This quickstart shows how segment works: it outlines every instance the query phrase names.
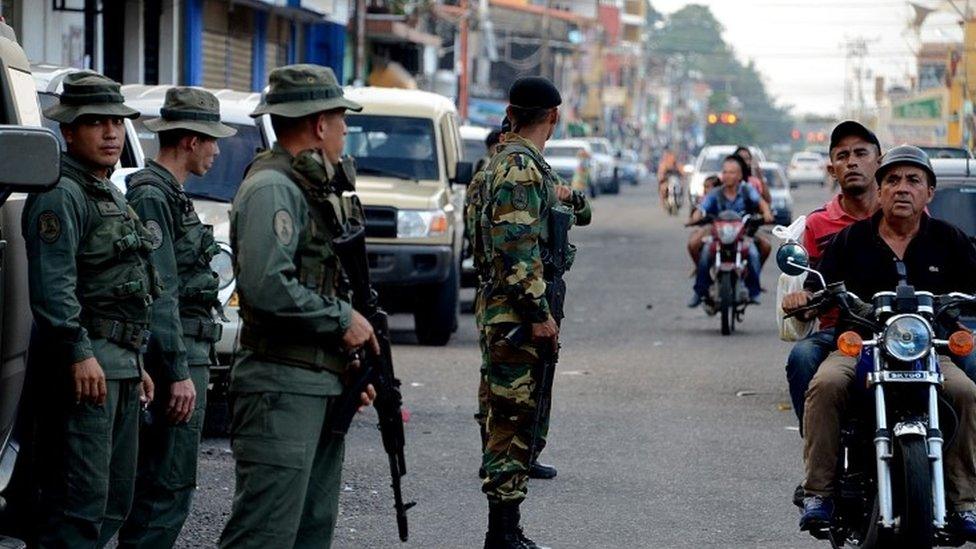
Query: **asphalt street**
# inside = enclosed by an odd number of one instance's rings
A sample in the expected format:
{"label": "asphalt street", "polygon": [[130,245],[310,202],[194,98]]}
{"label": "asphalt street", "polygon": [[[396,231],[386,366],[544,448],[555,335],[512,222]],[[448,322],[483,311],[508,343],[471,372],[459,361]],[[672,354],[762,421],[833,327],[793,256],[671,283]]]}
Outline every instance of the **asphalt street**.
{"label": "asphalt street", "polygon": [[[571,238],[579,247],[576,265],[568,275],[569,296],[561,340],[563,348],[555,384],[551,436],[542,460],[559,467],[557,479],[531,482],[522,517],[526,531],[535,541],[557,548],[782,548],[823,546],[799,531],[790,495],[802,476],[801,445],[787,391],[783,365],[790,346],[777,340],[773,308],[777,271],[772,260],[763,273],[764,304],[750,308],[734,336],[721,337],[718,318],[686,307],[692,282],[682,219],[663,215],[651,185],[624,188],[619,196],[600,196],[594,203],[593,225],[572,230]],[[403,485],[406,497],[418,503],[410,512],[410,541],[403,545],[397,539],[387,465],[371,409],[357,417],[348,439],[336,548],[474,548],[482,545],[488,511],[476,472],[480,463],[479,440],[474,420],[479,355],[473,317],[467,312],[455,337],[446,348],[422,347],[412,338],[410,317],[394,317],[394,358],[410,417],[406,427],[408,472]],[[233,462],[226,439],[205,440],[194,510],[179,542],[184,547],[213,547],[229,512],[233,491]],[[820,186],[794,190],[795,213],[810,211],[829,197]]]}

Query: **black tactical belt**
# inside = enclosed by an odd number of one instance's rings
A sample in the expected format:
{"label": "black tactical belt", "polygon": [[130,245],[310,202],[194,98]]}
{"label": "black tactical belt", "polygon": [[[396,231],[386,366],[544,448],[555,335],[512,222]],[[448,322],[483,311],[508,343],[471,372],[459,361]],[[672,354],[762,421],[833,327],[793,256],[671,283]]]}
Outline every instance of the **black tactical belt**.
{"label": "black tactical belt", "polygon": [[223,331],[223,324],[211,320],[193,319],[181,319],[184,336],[192,337],[198,340],[212,342],[217,342],[221,339]]}
{"label": "black tactical belt", "polygon": [[251,328],[244,324],[241,329],[240,341],[242,346],[268,361],[315,371],[327,371],[340,375],[345,371],[345,367],[340,367],[330,364],[328,358],[329,354],[321,346],[297,343],[290,341],[276,341],[272,339],[258,334]]}
{"label": "black tactical belt", "polygon": [[149,340],[150,334],[146,324],[134,323],[120,320],[103,318],[90,318],[81,322],[89,332],[89,336],[95,339],[105,339],[126,348],[139,352],[144,352]]}

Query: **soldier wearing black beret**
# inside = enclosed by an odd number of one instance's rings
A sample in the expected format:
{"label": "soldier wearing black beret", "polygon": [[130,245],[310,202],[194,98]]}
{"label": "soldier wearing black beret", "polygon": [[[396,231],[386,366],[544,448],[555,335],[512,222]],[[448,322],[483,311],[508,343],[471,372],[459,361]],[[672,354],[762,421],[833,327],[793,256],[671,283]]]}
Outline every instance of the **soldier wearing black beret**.
{"label": "soldier wearing black beret", "polygon": [[[482,386],[487,400],[484,437],[483,468],[486,475],[482,488],[489,502],[489,523],[484,548],[489,549],[536,548],[521,530],[519,507],[525,497],[528,479],[555,477],[555,468],[532,465],[545,444],[548,427],[549,383],[555,363],[564,288],[560,273],[572,262],[572,252],[564,237],[554,238],[553,226],[566,230],[586,203],[582,195],[561,184],[540,153],[558,125],[561,96],[551,81],[538,77],[522,77],[510,89],[507,116],[512,130],[504,134],[499,150],[482,173],[484,202],[472,239],[481,281],[476,312],[484,346]],[[553,220],[571,220],[560,225]]]}

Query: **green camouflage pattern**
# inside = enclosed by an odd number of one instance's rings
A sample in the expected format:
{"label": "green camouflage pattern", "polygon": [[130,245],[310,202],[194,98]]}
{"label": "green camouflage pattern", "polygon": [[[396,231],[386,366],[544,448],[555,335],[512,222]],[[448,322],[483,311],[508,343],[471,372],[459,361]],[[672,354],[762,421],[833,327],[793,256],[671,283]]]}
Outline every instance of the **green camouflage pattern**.
{"label": "green camouflage pattern", "polygon": [[[546,284],[544,279],[540,244],[544,237],[546,217],[555,200],[554,180],[543,175],[551,173],[547,166],[539,166],[533,157],[542,158],[534,144],[513,132],[502,137],[503,148],[489,166],[485,189],[488,191],[479,224],[483,233],[484,259],[488,264],[486,271],[490,273],[485,285],[483,321],[485,325],[507,323],[522,323],[543,322],[551,315],[545,297]],[[517,145],[529,150],[532,154],[506,151],[508,145]]]}

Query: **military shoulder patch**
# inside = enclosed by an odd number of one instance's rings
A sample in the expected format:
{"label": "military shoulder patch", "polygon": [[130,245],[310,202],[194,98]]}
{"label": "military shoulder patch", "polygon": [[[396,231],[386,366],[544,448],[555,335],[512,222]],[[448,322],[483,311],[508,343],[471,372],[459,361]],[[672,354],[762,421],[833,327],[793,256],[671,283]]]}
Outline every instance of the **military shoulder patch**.
{"label": "military shoulder patch", "polygon": [[41,213],[38,219],[38,233],[42,241],[49,243],[54,243],[59,239],[62,229],[60,220],[55,212],[49,210]]}
{"label": "military shoulder patch", "polygon": [[280,209],[274,214],[273,223],[274,231],[277,238],[282,245],[290,245],[295,231],[293,219],[290,213],[284,209]]}
{"label": "military shoulder patch", "polygon": [[512,195],[512,206],[519,210],[525,210],[528,206],[528,190],[525,185],[517,184],[513,186]]}
{"label": "military shoulder patch", "polygon": [[150,236],[150,242],[152,250],[156,250],[162,245],[163,239],[163,235],[162,228],[156,220],[149,220],[145,222],[145,226]]}

